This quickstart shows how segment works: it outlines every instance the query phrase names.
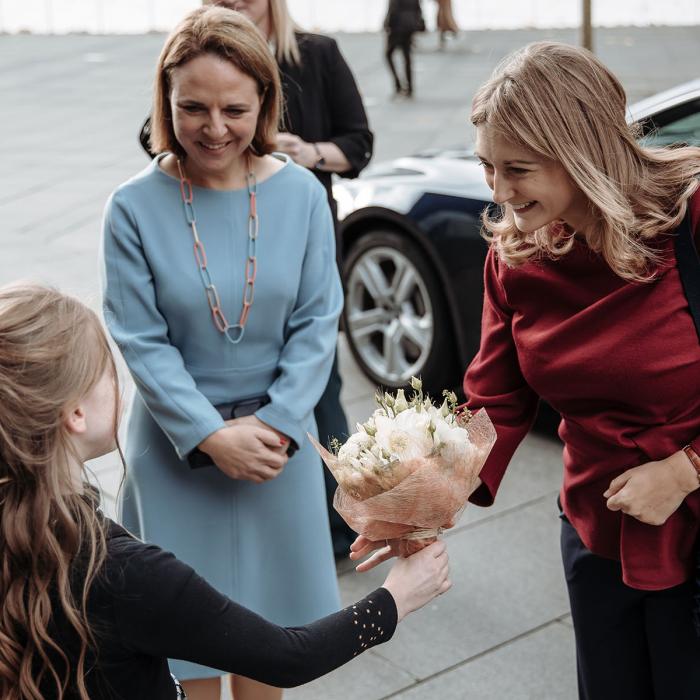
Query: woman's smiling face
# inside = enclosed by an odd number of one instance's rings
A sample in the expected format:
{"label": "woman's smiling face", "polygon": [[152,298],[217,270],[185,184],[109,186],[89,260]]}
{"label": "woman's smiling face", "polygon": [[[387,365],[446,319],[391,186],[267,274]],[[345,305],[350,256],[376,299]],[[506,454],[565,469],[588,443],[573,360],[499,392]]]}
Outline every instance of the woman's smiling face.
{"label": "woman's smiling face", "polygon": [[508,207],[513,212],[516,228],[525,233],[531,233],[557,220],[562,220],[575,230],[582,232],[590,216],[587,198],[559,162],[546,159],[530,150],[509,141],[487,125],[479,125],[477,129],[476,154],[483,165],[487,184],[492,191],[494,202]]}
{"label": "woman's smiling face", "polygon": [[260,112],[261,102],[256,81],[229,61],[212,54],[205,53],[172,70],[170,99],[175,137],[186,153],[188,174],[204,184],[209,180],[221,178],[238,169],[241,159],[246,152],[254,137]]}

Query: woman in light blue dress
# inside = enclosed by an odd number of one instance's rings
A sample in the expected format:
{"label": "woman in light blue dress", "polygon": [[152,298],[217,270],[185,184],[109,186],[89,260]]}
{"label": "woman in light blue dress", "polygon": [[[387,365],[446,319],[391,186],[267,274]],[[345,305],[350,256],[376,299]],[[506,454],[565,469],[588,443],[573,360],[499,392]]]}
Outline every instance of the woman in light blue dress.
{"label": "woman in light blue dress", "polygon": [[[128,473],[122,503],[123,524],[143,538],[171,550],[233,599],[281,625],[300,625],[340,607],[325,504],[322,465],[305,435],[316,430],[312,412],[326,385],[333,360],[342,293],[335,261],[333,225],[324,189],[310,172],[272,151],[279,111],[279,80],[273,56],[253,25],[239,14],[222,8],[201,8],[190,14],[168,39],[160,57],[154,99],[152,142],[159,157],[113,193],[106,207],[104,223],[104,309],[107,326],[123,354],[138,389],[132,408],[127,432]],[[218,671],[176,661],[171,666],[192,699],[218,697]],[[282,692],[237,676],[233,684],[236,700],[279,698]],[[252,415],[225,421],[217,407],[261,397],[270,400]],[[196,448],[212,465],[193,469],[187,459]]]}

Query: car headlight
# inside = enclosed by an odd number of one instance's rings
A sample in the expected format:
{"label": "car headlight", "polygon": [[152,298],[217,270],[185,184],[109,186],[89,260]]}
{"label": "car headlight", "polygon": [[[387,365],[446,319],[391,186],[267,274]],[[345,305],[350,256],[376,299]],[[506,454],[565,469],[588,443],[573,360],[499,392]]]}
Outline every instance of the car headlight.
{"label": "car headlight", "polygon": [[351,191],[343,184],[335,184],[332,189],[333,195],[337,205],[337,217],[339,221],[341,221],[354,211],[355,207],[354,197]]}

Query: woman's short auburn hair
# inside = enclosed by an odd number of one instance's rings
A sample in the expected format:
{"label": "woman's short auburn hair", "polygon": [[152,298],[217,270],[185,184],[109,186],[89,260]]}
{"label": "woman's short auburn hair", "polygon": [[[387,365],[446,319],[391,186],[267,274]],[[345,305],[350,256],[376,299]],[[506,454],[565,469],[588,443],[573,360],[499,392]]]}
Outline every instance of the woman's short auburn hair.
{"label": "woman's short auburn hair", "polygon": [[150,145],[154,153],[171,152],[181,156],[187,155],[175,137],[170,99],[172,71],[201,55],[210,54],[230,62],[237,68],[255,80],[262,102],[251,150],[257,155],[269,154],[274,151],[281,107],[281,87],[278,67],[270,50],[261,34],[254,24],[240,13],[223,7],[210,6],[198,8],[187,15],[168,37],[159,57],[154,87]]}

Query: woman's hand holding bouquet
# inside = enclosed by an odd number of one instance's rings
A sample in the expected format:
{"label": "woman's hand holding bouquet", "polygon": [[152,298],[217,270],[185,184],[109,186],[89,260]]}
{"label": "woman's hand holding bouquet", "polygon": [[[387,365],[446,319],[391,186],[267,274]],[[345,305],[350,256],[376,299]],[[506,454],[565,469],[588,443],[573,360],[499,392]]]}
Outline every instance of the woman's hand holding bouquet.
{"label": "woman's hand holding bouquet", "polygon": [[423,395],[421,381],[414,378],[410,381],[415,394],[408,401],[403,390],[375,397],[379,408],[342,446],[336,441],[330,452],[310,438],[338,483],[333,505],[350,526],[362,535],[353,546],[353,559],[376,548],[379,541],[389,548],[375,555],[373,566],[377,563],[376,556],[387,558],[395,554],[405,557],[433,542],[445,526],[453,526],[478,482],[478,475],[495,440],[495,431],[484,410],[473,414],[458,409],[456,396],[451,392],[443,392],[445,399],[440,407]]}

